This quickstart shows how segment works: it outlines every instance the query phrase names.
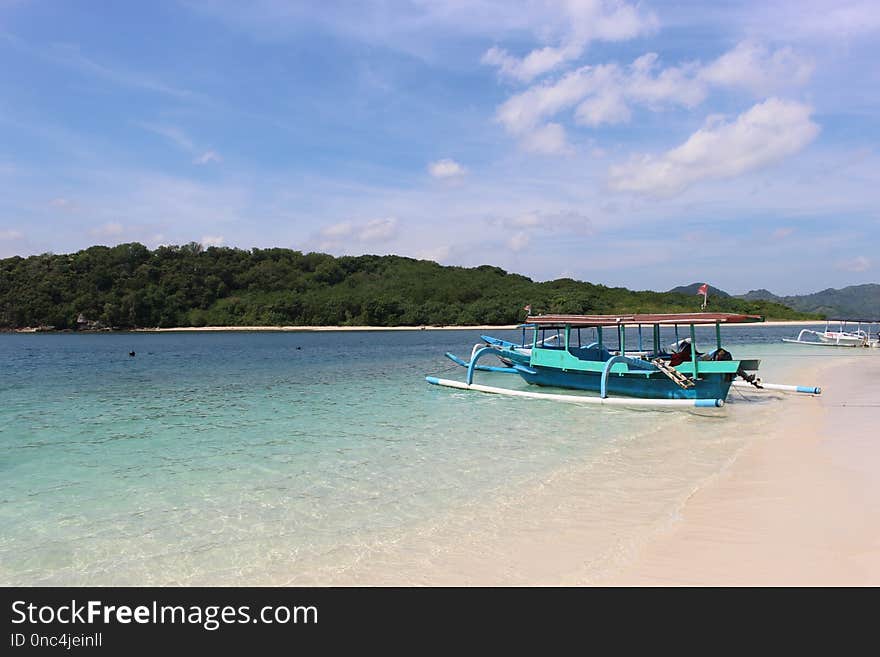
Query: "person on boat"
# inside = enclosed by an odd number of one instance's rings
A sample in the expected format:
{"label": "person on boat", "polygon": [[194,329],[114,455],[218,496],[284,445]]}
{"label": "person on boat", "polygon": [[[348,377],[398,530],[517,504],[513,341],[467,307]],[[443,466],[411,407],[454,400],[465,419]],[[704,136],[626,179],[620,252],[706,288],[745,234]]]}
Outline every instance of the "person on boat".
{"label": "person on boat", "polygon": [[[678,351],[674,352],[671,356],[669,364],[674,367],[686,362],[690,362],[692,359],[692,347],[690,339],[687,338],[681,341]],[[698,357],[702,355],[700,352],[695,352]]]}

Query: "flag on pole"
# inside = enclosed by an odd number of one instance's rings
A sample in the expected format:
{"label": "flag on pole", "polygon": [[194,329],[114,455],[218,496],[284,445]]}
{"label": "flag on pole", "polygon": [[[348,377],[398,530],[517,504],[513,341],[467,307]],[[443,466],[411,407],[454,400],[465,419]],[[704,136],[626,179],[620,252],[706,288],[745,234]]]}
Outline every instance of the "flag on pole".
{"label": "flag on pole", "polygon": [[708,284],[704,283],[698,288],[697,295],[703,295],[704,299],[702,304],[701,309],[705,309],[707,304],[708,292]]}

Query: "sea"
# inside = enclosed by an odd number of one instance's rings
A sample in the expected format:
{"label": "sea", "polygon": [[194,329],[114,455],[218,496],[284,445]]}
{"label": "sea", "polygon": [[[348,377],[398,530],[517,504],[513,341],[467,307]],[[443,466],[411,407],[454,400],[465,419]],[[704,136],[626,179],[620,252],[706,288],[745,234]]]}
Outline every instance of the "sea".
{"label": "sea", "polygon": [[[469,330],[343,332],[46,333],[0,335],[0,585],[345,585],[524,584],[595,583],[622,566],[650,537],[675,522],[686,499],[730,464],[744,444],[771,422],[780,405],[812,403],[809,397],[733,390],[724,409],[657,410],[595,407],[460,391],[426,384],[425,375],[464,379],[465,370],[443,357],[447,350],[467,359],[481,332]],[[724,343],[736,358],[761,357],[764,380],[807,385],[811,365],[836,356],[836,350],[784,344],[780,338],[796,335],[800,327],[752,325],[726,329]],[[477,382],[526,389],[517,375],[479,372]],[[698,347],[714,342],[714,331],[699,330]],[[520,332],[495,330],[495,337],[519,339]],[[664,329],[663,344],[675,338]]]}

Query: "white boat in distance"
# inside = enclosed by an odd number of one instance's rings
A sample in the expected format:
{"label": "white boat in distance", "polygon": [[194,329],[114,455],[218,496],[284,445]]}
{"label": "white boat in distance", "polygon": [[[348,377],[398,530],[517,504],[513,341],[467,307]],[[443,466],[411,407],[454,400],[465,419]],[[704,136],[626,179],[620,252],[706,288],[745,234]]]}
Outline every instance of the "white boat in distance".
{"label": "white boat in distance", "polygon": [[[862,329],[862,324],[874,324],[869,320],[865,321],[853,320],[828,320],[824,331],[817,331],[803,328],[796,339],[786,338],[781,339],[788,343],[822,346],[843,347],[878,347],[878,339],[872,340],[870,335],[867,331]],[[847,323],[857,323],[856,329],[847,331]],[[832,330],[830,326],[832,321],[838,322],[837,330]],[[804,336],[816,336],[814,340],[804,339]]]}

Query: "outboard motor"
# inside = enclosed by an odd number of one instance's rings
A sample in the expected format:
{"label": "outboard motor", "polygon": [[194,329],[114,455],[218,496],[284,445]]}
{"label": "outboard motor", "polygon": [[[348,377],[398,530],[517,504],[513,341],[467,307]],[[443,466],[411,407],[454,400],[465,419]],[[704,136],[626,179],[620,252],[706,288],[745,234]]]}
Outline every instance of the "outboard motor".
{"label": "outboard motor", "polygon": [[[737,375],[758,389],[762,389],[759,378],[755,374],[751,374],[747,372],[740,367],[735,374]],[[711,353],[709,356],[709,360],[718,361],[728,361],[733,360],[732,354],[723,348],[719,348]]]}

